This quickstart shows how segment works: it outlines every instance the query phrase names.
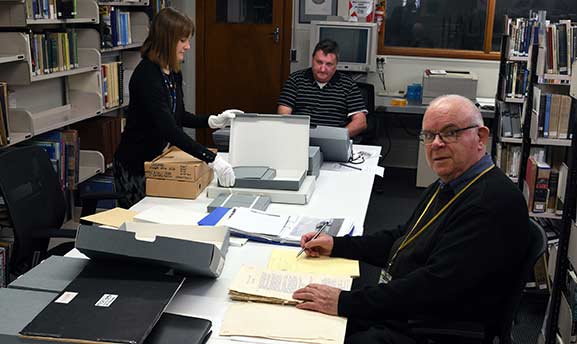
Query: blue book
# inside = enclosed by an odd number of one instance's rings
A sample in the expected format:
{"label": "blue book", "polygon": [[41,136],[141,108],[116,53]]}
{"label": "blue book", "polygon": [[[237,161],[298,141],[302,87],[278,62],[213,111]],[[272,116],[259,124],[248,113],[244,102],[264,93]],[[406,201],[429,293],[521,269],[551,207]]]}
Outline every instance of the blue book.
{"label": "blue book", "polygon": [[546,106],[544,122],[543,137],[548,139],[549,135],[549,124],[550,120],[551,102],[551,94],[546,94]]}

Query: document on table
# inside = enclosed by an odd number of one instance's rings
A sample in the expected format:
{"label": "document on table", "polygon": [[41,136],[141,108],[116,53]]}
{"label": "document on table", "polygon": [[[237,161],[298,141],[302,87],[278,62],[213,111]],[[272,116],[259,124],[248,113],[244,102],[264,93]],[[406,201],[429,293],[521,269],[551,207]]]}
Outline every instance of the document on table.
{"label": "document on table", "polygon": [[323,284],[335,287],[344,290],[350,290],[352,283],[352,278],[344,276],[333,276],[318,274],[281,271],[274,271],[256,267],[242,266],[229,288],[229,296],[234,300],[284,304],[289,304],[293,305],[301,302],[292,298],[293,292],[311,283]]}
{"label": "document on table", "polygon": [[312,217],[281,215],[269,213],[253,209],[243,208],[233,208],[219,224],[229,227],[231,232],[254,239],[277,243],[281,243],[295,245],[299,245],[301,236],[306,233],[316,230],[318,224],[324,221],[329,221],[330,223],[326,232],[331,235],[336,236],[342,236],[349,235],[353,229],[353,222],[347,219],[313,218]]}
{"label": "document on table", "polygon": [[302,255],[297,259],[295,250],[277,248],[272,250],[268,265],[269,270],[275,270],[331,275],[355,277],[360,277],[359,263],[357,260],[353,260],[341,258],[337,258],[324,256],[320,257],[306,257]]}
{"label": "document on table", "polygon": [[128,222],[132,222],[133,218],[137,213],[136,211],[132,211],[117,207],[116,208],[101,212],[91,215],[82,217],[81,220],[89,221],[97,224],[110,226],[116,228],[120,227],[123,223]]}
{"label": "document on table", "polygon": [[240,336],[272,339],[277,340],[324,344],[335,344],[344,342],[347,319],[316,312],[298,309],[294,307],[280,305],[256,303],[233,302],[226,312],[220,331],[220,336]]}
{"label": "document on table", "polygon": [[143,211],[134,216],[134,221],[174,225],[197,225],[198,221],[203,218],[206,214],[197,213],[187,210],[170,206],[158,205]]}

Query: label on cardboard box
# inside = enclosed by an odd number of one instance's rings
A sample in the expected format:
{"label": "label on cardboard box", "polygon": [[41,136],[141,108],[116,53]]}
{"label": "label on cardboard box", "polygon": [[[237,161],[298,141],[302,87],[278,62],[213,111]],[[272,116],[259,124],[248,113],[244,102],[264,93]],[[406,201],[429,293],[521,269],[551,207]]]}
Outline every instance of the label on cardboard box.
{"label": "label on cardboard box", "polygon": [[212,170],[210,170],[195,181],[182,181],[166,179],[146,178],[146,194],[150,196],[167,197],[176,198],[195,199],[211,182],[213,178]]}
{"label": "label on cardboard box", "polygon": [[202,176],[210,171],[210,169],[206,163],[184,152],[176,147],[171,147],[151,162],[144,162],[145,176],[146,178],[150,178],[170,180],[189,181],[196,181]]}

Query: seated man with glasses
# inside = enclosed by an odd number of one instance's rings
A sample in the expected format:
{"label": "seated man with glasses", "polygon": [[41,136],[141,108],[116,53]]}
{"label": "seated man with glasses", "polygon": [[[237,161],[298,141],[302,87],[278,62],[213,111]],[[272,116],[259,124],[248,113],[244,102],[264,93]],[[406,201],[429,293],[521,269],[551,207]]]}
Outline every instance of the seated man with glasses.
{"label": "seated man with glasses", "polygon": [[435,98],[424,115],[420,138],[425,144],[428,164],[440,179],[428,186],[409,220],[398,228],[360,237],[334,237],[324,234],[312,240],[313,234],[305,234],[300,241],[308,256],[316,257],[322,255],[357,259],[383,268],[379,285],[358,290],[346,291],[320,284],[313,284],[296,291],[292,297],[304,301],[296,307],[348,318],[347,343],[416,343],[408,325],[408,320],[462,320],[489,321],[495,318],[493,312],[503,303],[509,286],[516,280],[517,272],[528,249],[528,210],[522,194],[506,175],[494,165],[484,148],[490,134],[478,109],[466,98],[454,94]]}

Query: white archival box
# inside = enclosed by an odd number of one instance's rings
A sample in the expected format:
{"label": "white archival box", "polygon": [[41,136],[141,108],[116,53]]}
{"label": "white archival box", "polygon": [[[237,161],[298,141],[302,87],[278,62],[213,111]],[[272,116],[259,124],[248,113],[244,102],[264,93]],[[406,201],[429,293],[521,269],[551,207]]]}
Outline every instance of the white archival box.
{"label": "white archival box", "polygon": [[289,115],[257,114],[244,114],[238,116],[231,121],[231,126],[229,152],[229,161],[233,167],[242,166],[265,166],[277,170],[275,179],[290,180],[302,180],[308,169],[309,143],[309,124],[310,120],[309,116]]}

